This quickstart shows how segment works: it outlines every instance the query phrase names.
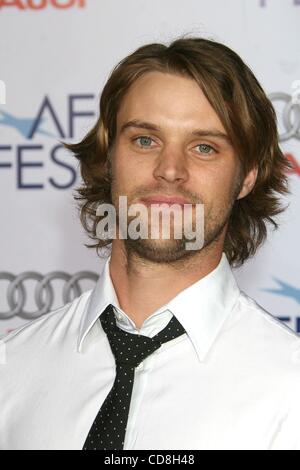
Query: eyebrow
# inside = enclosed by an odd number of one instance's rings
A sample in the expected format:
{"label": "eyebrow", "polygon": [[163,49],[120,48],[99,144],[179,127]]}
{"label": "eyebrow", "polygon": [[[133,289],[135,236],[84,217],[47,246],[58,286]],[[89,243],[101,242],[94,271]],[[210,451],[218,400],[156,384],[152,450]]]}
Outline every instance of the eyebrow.
{"label": "eyebrow", "polygon": [[[231,145],[231,141],[228,135],[216,129],[197,129],[191,132],[191,135],[197,137],[213,137],[224,140],[227,143]],[[161,127],[149,122],[136,119],[135,120],[131,120],[123,124],[121,127],[120,133],[124,133],[125,130],[129,128],[140,128],[155,131],[161,131]]]}

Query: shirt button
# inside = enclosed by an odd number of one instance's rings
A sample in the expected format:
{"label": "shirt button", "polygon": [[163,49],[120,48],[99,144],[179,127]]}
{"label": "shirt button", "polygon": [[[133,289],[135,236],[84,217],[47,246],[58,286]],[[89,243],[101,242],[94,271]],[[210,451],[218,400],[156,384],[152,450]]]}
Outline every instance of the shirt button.
{"label": "shirt button", "polygon": [[143,368],[143,363],[141,363],[135,368],[138,370],[142,370]]}

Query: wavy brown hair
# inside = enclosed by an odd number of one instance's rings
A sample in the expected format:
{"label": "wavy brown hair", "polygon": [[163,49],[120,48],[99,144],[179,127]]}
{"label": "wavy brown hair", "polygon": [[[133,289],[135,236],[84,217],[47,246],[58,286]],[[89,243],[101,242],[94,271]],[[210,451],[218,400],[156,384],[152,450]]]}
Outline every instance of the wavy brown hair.
{"label": "wavy brown hair", "polygon": [[101,218],[95,214],[98,204],[111,202],[110,152],[114,143],[116,132],[116,116],[123,98],[133,83],[144,74],[151,71],[167,72],[194,79],[199,85],[220,119],[231,140],[240,161],[243,178],[253,167],[258,167],[258,174],[256,182],[251,192],[243,198],[235,201],[230,216],[224,246],[224,250],[231,265],[235,267],[241,266],[248,258],[252,256],[267,237],[267,222],[271,223],[274,229],[278,229],[278,224],[273,218],[287,208],[281,206],[280,195],[288,194],[288,174],[291,169],[291,164],[279,148],[276,114],[272,105],[258,81],[250,69],[235,52],[223,44],[211,39],[181,36],[168,45],[153,43],[142,46],[120,61],[113,69],[103,89],[100,99],[100,115],[95,125],[79,143],[62,143],[65,147],[71,151],[79,161],[83,185],[75,189],[75,199],[80,201],[78,207],[82,224],[91,239],[97,240],[95,244],[85,246],[89,248],[96,248],[98,256],[100,249],[111,243],[112,240],[101,240],[96,237],[96,226]]}

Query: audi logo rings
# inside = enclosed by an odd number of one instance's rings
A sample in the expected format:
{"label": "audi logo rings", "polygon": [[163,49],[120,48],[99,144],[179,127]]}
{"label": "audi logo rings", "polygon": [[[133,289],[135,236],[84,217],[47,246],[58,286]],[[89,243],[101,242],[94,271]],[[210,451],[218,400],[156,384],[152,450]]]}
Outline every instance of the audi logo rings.
{"label": "audi logo rings", "polygon": [[[7,299],[10,310],[5,312],[0,312],[0,319],[8,319],[16,315],[26,319],[35,319],[42,315],[51,311],[54,301],[54,290],[51,281],[56,280],[61,280],[65,281],[62,294],[63,306],[82,294],[82,290],[79,284],[80,280],[91,280],[96,282],[99,276],[92,272],[86,271],[82,271],[72,275],[59,271],[52,272],[45,275],[32,271],[28,271],[16,276],[11,273],[5,272],[0,272],[0,280],[10,281],[7,292]],[[27,299],[27,292],[23,283],[28,280],[32,280],[37,281],[34,292],[34,296],[37,307],[37,310],[33,312],[25,311],[24,307]],[[43,300],[43,292],[46,299]]]}
{"label": "audi logo rings", "polygon": [[[300,105],[299,101],[294,101],[292,96],[286,93],[282,92],[275,92],[268,95],[268,97],[272,102],[277,101],[283,101],[285,104],[282,114],[282,119],[284,127],[286,132],[279,134],[279,141],[283,142],[293,137],[300,140]],[[292,120],[292,114],[294,114],[293,123]]]}

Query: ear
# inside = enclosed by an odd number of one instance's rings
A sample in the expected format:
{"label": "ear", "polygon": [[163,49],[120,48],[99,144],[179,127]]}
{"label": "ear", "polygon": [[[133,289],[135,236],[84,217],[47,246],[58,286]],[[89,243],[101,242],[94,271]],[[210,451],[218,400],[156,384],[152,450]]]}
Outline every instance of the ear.
{"label": "ear", "polygon": [[258,168],[256,165],[247,175],[245,178],[239,194],[237,198],[235,199],[241,199],[249,194],[253,188],[255,184],[257,177],[258,172]]}

